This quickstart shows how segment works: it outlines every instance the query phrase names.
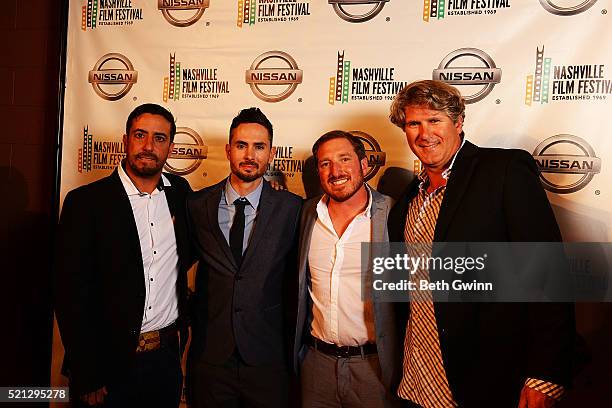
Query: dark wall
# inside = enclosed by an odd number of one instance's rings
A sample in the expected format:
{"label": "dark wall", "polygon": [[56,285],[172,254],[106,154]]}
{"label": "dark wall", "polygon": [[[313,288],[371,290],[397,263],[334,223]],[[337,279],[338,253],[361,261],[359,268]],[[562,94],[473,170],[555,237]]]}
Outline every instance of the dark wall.
{"label": "dark wall", "polygon": [[49,383],[52,317],[51,306],[50,264],[51,230],[54,218],[54,196],[56,143],[61,33],[62,0],[3,0],[0,5],[0,39],[3,49],[0,61],[0,122],[3,126],[0,132],[0,202],[1,232],[0,239],[2,262],[0,282],[2,309],[2,363],[0,386],[17,385],[41,385]]}

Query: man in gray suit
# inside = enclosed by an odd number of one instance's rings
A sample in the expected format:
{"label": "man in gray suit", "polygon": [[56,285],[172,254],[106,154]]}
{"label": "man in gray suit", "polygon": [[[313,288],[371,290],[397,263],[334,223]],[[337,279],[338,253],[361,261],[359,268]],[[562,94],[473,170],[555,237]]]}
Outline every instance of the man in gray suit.
{"label": "man in gray suit", "polygon": [[294,363],[300,371],[303,407],[389,407],[397,404],[394,394],[401,374],[401,346],[392,303],[379,303],[368,296],[362,301],[361,242],[388,242],[387,217],[392,204],[390,198],[375,191],[364,183],[364,175],[368,165],[364,147],[360,140],[345,131],[333,131],[325,134],[316,141],[312,149],[324,195],[305,203],[301,219],[299,259],[299,297],[294,357]]}
{"label": "man in gray suit", "polygon": [[299,215],[302,199],[286,191],[275,191],[263,178],[267,166],[274,159],[275,149],[272,145],[273,125],[258,108],[243,109],[232,122],[226,152],[231,171],[230,176],[217,184],[199,191],[188,197],[187,207],[194,245],[199,258],[192,322],[193,336],[189,358],[192,407],[286,407],[288,403],[289,344],[287,335],[293,327],[286,319],[286,305],[294,303],[294,296],[285,300],[286,285],[296,280],[295,259]]}

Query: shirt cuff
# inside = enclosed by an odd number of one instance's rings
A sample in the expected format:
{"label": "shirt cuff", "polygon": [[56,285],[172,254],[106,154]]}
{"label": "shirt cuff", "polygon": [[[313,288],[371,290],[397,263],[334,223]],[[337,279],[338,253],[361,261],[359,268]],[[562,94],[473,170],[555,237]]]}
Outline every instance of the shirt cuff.
{"label": "shirt cuff", "polygon": [[560,401],[563,397],[565,393],[565,388],[562,386],[554,383],[532,378],[526,378],[525,385],[530,388],[542,393],[555,400]]}

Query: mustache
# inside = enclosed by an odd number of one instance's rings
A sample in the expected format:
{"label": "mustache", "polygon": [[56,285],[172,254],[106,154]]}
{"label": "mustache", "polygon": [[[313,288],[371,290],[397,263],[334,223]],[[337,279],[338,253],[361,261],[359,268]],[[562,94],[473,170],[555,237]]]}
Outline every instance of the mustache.
{"label": "mustache", "polygon": [[341,179],[350,178],[348,175],[343,175],[339,176],[331,176],[328,178],[328,182],[331,183]]}
{"label": "mustache", "polygon": [[435,143],[439,141],[439,139],[435,137],[427,136],[422,136],[417,139],[416,143],[423,142],[429,144]]}
{"label": "mustache", "polygon": [[159,158],[154,154],[153,153],[141,152],[136,155],[136,158],[139,159],[147,158],[150,159],[157,161],[159,161]]}
{"label": "mustache", "polygon": [[253,161],[244,161],[239,163],[240,166],[246,165],[255,166],[257,168],[259,168],[259,164],[257,162]]}

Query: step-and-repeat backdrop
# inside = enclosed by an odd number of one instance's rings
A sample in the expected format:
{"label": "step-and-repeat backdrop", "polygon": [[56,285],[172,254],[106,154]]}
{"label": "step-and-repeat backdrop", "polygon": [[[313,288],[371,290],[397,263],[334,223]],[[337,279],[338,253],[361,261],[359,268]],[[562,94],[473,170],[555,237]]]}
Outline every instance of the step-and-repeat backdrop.
{"label": "step-and-repeat backdrop", "polygon": [[567,241],[608,241],[612,239],[611,200],[612,164],[612,36],[609,0],[70,0],[61,179],[61,199],[69,190],[110,174],[124,154],[121,141],[128,112],[141,103],[152,102],[166,106],[176,117],[178,129],[175,148],[165,168],[186,178],[195,190],[213,184],[227,176],[229,169],[224,150],[231,120],[243,107],[259,106],[274,124],[277,153],[266,176],[283,180],[290,190],[306,197],[305,181],[312,180],[311,145],[322,133],[336,128],[355,132],[366,144],[370,166],[367,176],[374,187],[388,174],[414,171],[418,164],[407,146],[403,133],[387,120],[392,98],[405,84],[418,79],[439,79],[457,86],[468,100],[465,128],[467,139],[481,146],[522,148],[533,154],[541,170],[541,178]]}
{"label": "step-and-repeat backdrop", "polygon": [[367,176],[374,187],[386,173],[405,168],[410,175],[417,166],[401,131],[387,120],[391,99],[406,83],[419,79],[437,78],[459,87],[468,102],[465,128],[468,140],[483,146],[519,147],[532,153],[541,169],[541,178],[568,240],[607,241],[612,238],[610,195],[612,144],[610,140],[612,105],[612,35],[606,0],[70,0],[61,181],[61,198],[71,189],[110,174],[124,154],[121,140],[128,112],[141,103],[154,102],[167,107],[177,118],[176,146],[165,168],[187,178],[195,190],[222,180],[229,171],[224,149],[231,120],[243,107],[259,106],[274,124],[277,155],[267,171],[268,178],[282,179],[291,191],[306,196],[305,181],[312,180],[311,145],[318,136],[331,129],[355,130],[367,146],[370,168]]}

